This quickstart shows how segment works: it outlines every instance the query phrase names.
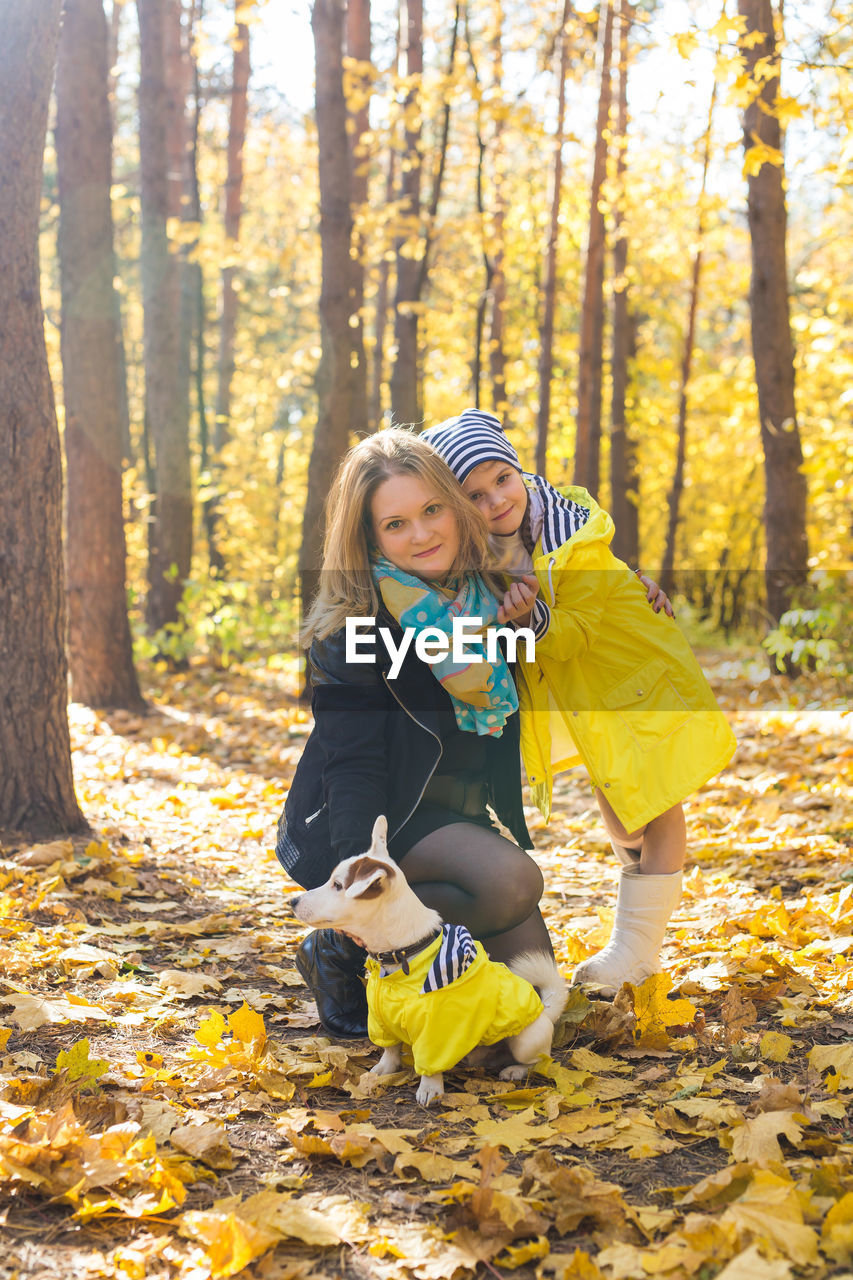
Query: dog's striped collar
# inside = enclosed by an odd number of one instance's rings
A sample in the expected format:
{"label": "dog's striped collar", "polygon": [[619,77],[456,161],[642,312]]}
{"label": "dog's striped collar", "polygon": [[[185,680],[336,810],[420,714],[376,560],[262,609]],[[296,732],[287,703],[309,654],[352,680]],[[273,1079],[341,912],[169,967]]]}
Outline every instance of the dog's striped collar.
{"label": "dog's striped collar", "polygon": [[424,938],[410,945],[394,950],[379,952],[369,952],[370,957],[376,960],[384,967],[397,964],[401,965],[404,974],[408,976],[409,972],[408,960],[424,950],[436,940],[444,932],[440,926]]}

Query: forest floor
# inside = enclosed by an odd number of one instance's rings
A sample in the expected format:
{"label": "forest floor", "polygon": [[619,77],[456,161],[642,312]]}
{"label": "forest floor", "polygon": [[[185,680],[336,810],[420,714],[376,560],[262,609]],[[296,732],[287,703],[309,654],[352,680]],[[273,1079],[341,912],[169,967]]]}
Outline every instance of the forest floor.
{"label": "forest floor", "polygon": [[[550,1061],[519,1087],[473,1072],[450,1072],[442,1104],[430,1112],[416,1105],[412,1074],[401,1073],[371,1090],[364,1074],[378,1054],[367,1042],[329,1042],[292,962],[304,930],[286,908],[291,886],[272,854],[275,823],[309,727],[293,670],[195,668],[181,675],[147,672],[148,715],[71,710],[76,786],[92,833],[35,845],[7,835],[0,849],[0,1218],[4,1240],[0,1280],[114,1277],[394,1280],[506,1276],[565,1280],[765,1280],[853,1275],[853,741],[850,689],[812,676],[785,683],[755,653],[710,651],[700,655],[740,742],[734,762],[687,804],[690,869],[663,955],[666,973],[608,1003],[573,991]],[[547,887],[543,906],[560,962],[567,971],[607,938],[617,873],[585,780],[577,770],[561,779],[550,827],[529,814]]]}

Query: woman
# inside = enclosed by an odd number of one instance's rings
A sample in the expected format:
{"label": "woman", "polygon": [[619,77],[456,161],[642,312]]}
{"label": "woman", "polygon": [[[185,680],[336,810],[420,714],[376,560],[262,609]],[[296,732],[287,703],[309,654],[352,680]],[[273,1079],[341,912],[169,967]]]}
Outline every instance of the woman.
{"label": "woman", "polygon": [[[388,816],[389,850],[422,901],[448,921],[465,925],[493,959],[504,961],[525,950],[552,950],[538,906],[544,884],[537,865],[523,850],[531,847],[522,807],[517,699],[513,680],[500,653],[495,661],[454,664],[451,657],[431,665],[420,659],[411,643],[393,680],[389,649],[377,642],[374,661],[348,661],[346,619],[371,619],[388,630],[396,650],[404,628],[438,627],[450,635],[452,620],[463,614],[501,625],[529,611],[529,605],[510,596],[502,607],[495,598],[500,587],[487,577],[488,537],[485,522],[436,453],[408,430],[390,429],[360,441],[345,457],[329,501],[322,579],[303,632],[309,651],[314,723],[279,822],[277,856],[290,877],[308,889],[324,882],[338,861],[368,850],[376,816]],[[298,969],[315,996],[323,1027],[340,1037],[366,1034],[366,1002],[360,976],[365,952],[332,930],[317,930],[303,941],[295,956]],[[519,844],[498,834],[486,807],[490,806]]]}

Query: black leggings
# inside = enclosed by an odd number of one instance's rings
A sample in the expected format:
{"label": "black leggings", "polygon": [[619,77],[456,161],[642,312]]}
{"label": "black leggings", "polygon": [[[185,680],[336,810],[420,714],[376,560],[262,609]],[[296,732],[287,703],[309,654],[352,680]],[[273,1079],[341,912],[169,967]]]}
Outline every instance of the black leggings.
{"label": "black leggings", "polygon": [[400,864],[411,886],[424,904],[438,912],[446,922],[463,924],[485,947],[492,960],[506,961],[523,951],[532,950],[553,954],[550,939],[538,906],[543,890],[543,878],[538,866],[523,849],[500,835],[486,817],[469,819],[450,811],[423,805],[391,842],[389,851]]}

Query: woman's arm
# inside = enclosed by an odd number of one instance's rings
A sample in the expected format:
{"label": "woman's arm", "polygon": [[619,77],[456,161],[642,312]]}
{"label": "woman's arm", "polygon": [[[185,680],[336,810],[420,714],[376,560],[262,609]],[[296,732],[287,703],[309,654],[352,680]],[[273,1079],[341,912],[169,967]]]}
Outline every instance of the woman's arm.
{"label": "woman's arm", "polygon": [[323,751],[323,792],[328,811],[332,846],[339,860],[362,853],[369,847],[373,825],[377,816],[388,812],[388,762],[386,729],[390,696],[376,664],[346,663],[343,633],[337,633],[324,642],[311,647],[313,693],[312,704],[316,733]]}

